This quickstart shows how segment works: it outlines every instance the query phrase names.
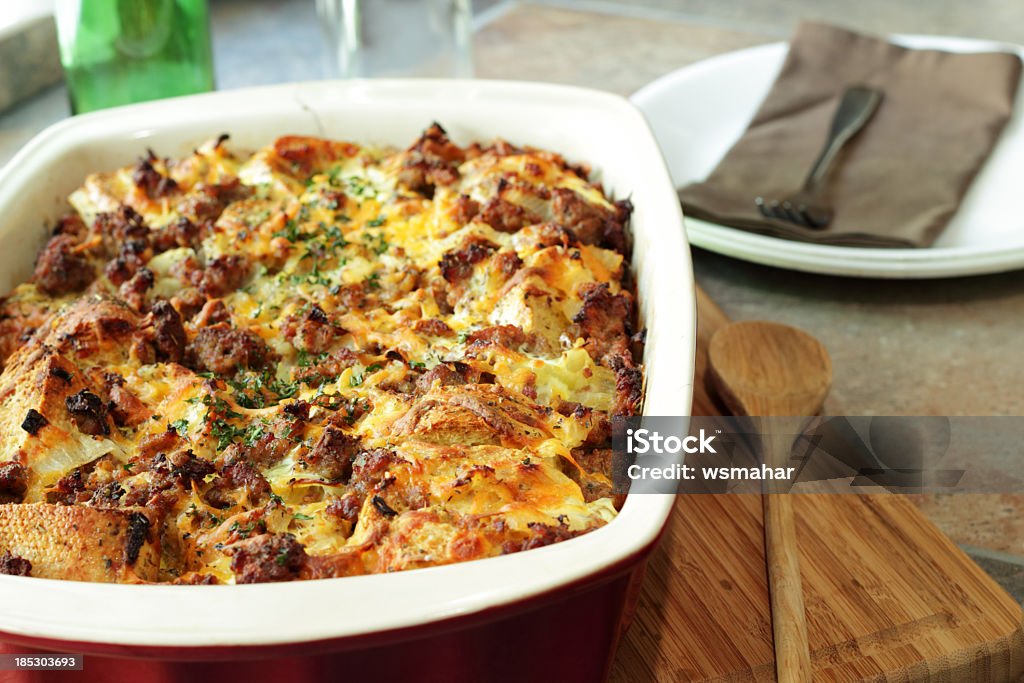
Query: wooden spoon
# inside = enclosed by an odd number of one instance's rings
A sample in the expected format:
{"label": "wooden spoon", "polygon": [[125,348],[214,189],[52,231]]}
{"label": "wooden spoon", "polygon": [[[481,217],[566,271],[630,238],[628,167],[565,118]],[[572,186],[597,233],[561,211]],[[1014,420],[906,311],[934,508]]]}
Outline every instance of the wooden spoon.
{"label": "wooden spoon", "polygon": [[[800,433],[812,416],[818,413],[830,389],[832,370],[828,352],[815,338],[790,326],[762,321],[742,321],[720,328],[712,337],[708,350],[709,370],[722,399],[735,414],[761,418],[762,443],[766,462],[770,467],[783,467],[790,456],[793,444],[791,435]],[[792,502],[789,494],[767,493],[763,497],[765,539],[777,680],[781,683],[806,683],[811,681],[811,669]],[[769,426],[767,416],[792,416],[792,420],[772,419]]]}

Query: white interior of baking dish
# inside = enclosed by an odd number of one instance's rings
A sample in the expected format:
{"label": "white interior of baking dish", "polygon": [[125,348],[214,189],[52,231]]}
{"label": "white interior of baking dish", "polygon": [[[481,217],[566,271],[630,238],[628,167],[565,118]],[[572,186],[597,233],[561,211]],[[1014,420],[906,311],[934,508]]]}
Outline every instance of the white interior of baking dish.
{"label": "white interior of baking dish", "polygon": [[[421,80],[325,82],[276,86],[209,94],[132,106],[69,119],[41,133],[0,174],[0,289],[4,292],[30,275],[34,258],[54,220],[67,210],[66,197],[88,173],[132,163],[150,147],[163,156],[182,156],[206,139],[227,131],[234,150],[253,150],[288,132],[406,147],[435,119],[461,144],[500,137],[557,151],[571,160],[589,162],[613,198],[631,197],[635,208],[632,223],[641,315],[647,328],[645,415],[689,415],[692,387],[695,313],[692,271],[676,195],[657,145],[642,115],[621,97],[584,89],[527,83]],[[400,573],[302,582],[232,586],[138,586],[95,584],[0,576],[0,631],[75,641],[170,646],[256,645],[333,638],[421,624],[523,599],[585,577],[636,553],[655,539],[673,506],[674,495],[633,495],[612,524],[577,539],[509,556]]]}

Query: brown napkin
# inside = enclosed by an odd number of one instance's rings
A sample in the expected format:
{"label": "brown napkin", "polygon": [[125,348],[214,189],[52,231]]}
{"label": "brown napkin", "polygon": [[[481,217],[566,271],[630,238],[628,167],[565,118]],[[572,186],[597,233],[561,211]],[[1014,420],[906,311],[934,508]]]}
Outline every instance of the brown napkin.
{"label": "brown napkin", "polygon": [[[840,245],[891,247],[929,247],[954,213],[962,197],[1009,118],[1021,74],[1021,59],[1013,53],[959,54],[933,50],[913,50],[828,25],[806,23],[798,26],[779,77],[741,138],[704,182],[689,185],[679,192],[685,214],[696,218],[780,237]],[[882,89],[885,96],[874,116],[837,158],[827,181],[827,194],[836,212],[830,226],[820,231],[763,218],[754,204],[755,196],[782,199],[799,190],[826,140],[831,121],[846,86],[864,84]]]}

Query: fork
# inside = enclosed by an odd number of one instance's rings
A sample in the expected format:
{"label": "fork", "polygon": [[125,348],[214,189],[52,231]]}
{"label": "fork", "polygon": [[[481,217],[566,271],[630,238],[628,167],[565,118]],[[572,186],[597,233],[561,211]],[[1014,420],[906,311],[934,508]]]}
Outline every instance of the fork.
{"label": "fork", "polygon": [[788,222],[811,229],[823,229],[831,222],[834,211],[824,197],[824,182],[839,152],[845,144],[861,130],[875,112],[883,96],[883,91],[861,85],[854,85],[846,89],[831,124],[829,136],[822,151],[812,167],[801,189],[796,193],[780,201],[776,199],[769,200],[759,196],[755,198],[755,204],[764,217]]}

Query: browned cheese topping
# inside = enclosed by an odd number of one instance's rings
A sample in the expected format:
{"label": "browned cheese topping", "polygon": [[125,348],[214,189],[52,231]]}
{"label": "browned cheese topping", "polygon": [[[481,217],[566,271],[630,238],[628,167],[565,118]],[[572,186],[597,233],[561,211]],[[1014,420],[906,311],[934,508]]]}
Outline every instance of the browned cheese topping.
{"label": "browned cheese topping", "polygon": [[518,552],[575,537],[611,522],[623,500],[611,490],[611,417],[638,413],[643,381],[628,256],[630,204],[610,201],[584,168],[549,152],[498,142],[458,147],[436,123],[406,151],[289,135],[247,157],[232,154],[223,136],[179,160],[150,154],[134,166],[88,176],[38,257],[33,277],[0,301],[0,396],[0,572],[67,579],[187,583],[249,583],[388,572]]}

